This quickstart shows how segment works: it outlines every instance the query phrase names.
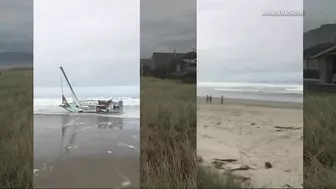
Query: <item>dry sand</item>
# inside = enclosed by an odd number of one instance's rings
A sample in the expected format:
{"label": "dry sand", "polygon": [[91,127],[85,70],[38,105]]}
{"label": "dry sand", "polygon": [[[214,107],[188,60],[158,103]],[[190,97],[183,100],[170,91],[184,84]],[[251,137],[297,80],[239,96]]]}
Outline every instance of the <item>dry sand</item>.
{"label": "dry sand", "polygon": [[[302,104],[289,103],[263,102],[243,100],[237,100],[225,99],[224,104],[220,104],[220,99],[214,99],[212,104],[207,104],[205,99],[198,98],[198,108],[197,151],[198,155],[202,157],[205,163],[211,165],[215,158],[222,159],[237,159],[237,162],[224,164],[222,169],[217,169],[222,172],[245,165],[247,165],[252,169],[246,170],[239,170],[232,172],[238,176],[250,177],[249,181],[254,187],[277,188],[281,188],[290,186],[296,188],[302,188],[303,178],[303,143],[302,139],[303,133],[303,115]],[[274,126],[291,127],[299,128],[295,130],[273,128]],[[267,169],[265,166],[265,162],[271,162],[272,168]]]}
{"label": "dry sand", "polygon": [[139,157],[139,119],[129,119],[93,116],[58,116],[36,115],[34,117],[34,167],[35,171],[34,188],[117,188],[123,187],[128,188],[137,188],[140,186]]}

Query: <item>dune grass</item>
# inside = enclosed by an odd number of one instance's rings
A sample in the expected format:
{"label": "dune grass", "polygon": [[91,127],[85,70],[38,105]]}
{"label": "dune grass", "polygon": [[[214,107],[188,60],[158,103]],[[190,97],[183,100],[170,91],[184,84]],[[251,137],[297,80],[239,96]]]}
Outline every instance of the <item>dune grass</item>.
{"label": "dune grass", "polygon": [[305,91],[304,102],[304,188],[336,188],[336,94],[334,93],[319,92]]}
{"label": "dune grass", "polygon": [[141,78],[141,109],[140,113],[141,117],[140,121],[141,129],[141,188],[196,188],[196,170],[197,166],[196,155],[196,84],[181,84],[171,80],[162,80],[151,78]]}
{"label": "dune grass", "polygon": [[0,188],[32,188],[33,178],[33,102],[32,104],[33,96],[33,72],[32,68],[26,68],[24,69],[0,70],[0,130]]}

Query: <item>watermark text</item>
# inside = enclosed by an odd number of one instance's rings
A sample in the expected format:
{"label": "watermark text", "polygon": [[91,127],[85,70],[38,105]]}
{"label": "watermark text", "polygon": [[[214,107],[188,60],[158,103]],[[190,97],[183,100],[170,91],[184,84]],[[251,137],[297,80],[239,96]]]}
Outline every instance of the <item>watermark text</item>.
{"label": "watermark text", "polygon": [[298,10],[267,10],[262,12],[262,16],[304,16],[304,11]]}

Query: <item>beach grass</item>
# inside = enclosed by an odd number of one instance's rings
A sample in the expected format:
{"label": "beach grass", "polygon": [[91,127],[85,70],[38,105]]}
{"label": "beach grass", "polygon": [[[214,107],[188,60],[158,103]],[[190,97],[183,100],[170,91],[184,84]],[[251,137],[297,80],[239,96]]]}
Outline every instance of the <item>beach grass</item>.
{"label": "beach grass", "polygon": [[23,69],[0,70],[0,124],[0,184],[0,188],[32,188],[33,184],[33,68],[25,68]]}
{"label": "beach grass", "polygon": [[336,188],[336,93],[305,91],[304,95],[304,188]]}
{"label": "beach grass", "polygon": [[197,163],[196,150],[196,84],[183,84],[173,80],[166,80],[143,77],[141,80],[141,109],[140,113],[141,137],[141,188],[196,188]]}

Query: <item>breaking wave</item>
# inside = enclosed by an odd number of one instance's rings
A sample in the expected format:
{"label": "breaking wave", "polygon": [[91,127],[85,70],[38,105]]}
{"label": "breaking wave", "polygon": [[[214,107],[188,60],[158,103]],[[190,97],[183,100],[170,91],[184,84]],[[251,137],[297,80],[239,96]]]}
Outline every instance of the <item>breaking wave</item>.
{"label": "breaking wave", "polygon": [[221,91],[242,92],[261,93],[265,93],[286,94],[303,94],[303,85],[289,84],[276,84],[260,83],[228,82],[198,82],[196,86],[201,87],[211,88],[216,91]]}

